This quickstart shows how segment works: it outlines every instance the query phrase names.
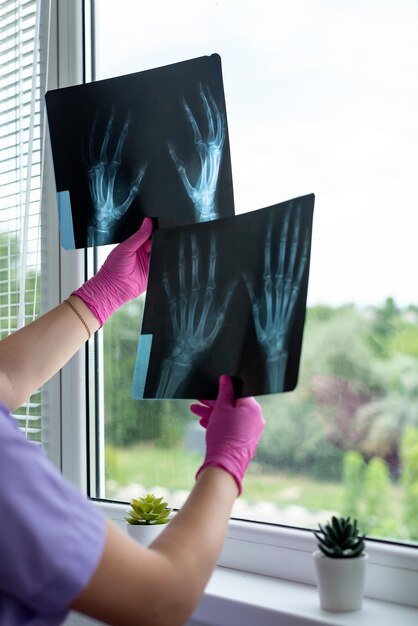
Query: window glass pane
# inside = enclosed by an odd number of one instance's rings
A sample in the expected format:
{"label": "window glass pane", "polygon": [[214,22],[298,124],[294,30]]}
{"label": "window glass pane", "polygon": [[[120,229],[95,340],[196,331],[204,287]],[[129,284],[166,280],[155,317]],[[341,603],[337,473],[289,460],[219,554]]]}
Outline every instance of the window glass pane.
{"label": "window glass pane", "polygon": [[[36,13],[36,0],[11,0],[0,3],[0,21],[2,25],[0,52],[2,61],[0,69],[0,280],[0,339],[34,319],[39,313],[40,297],[40,130],[41,126],[40,99],[41,82],[40,61],[36,31],[40,18]],[[15,414],[21,427],[30,440],[41,442],[41,415],[40,392],[33,395]]]}
{"label": "window glass pane", "polygon": [[[260,398],[268,425],[234,510],[235,517],[311,528],[334,512],[358,516],[363,529],[372,536],[407,541],[418,541],[418,409],[418,304],[416,287],[418,212],[417,152],[418,140],[418,51],[416,2],[379,2],[372,0],[338,3],[327,0],[260,1],[144,2],[121,0],[117,4],[96,0],[96,66],[98,79],[130,73],[216,52],[221,55],[229,126],[236,212],[242,213],[312,192],[316,194],[311,271],[299,385],[295,392]],[[174,506],[179,506],[192,483],[203,452],[203,433],[188,411],[188,402],[133,402],[130,391],[143,303],[140,299],[117,313],[104,329],[105,491],[108,498],[127,500],[147,488],[165,492]]]}

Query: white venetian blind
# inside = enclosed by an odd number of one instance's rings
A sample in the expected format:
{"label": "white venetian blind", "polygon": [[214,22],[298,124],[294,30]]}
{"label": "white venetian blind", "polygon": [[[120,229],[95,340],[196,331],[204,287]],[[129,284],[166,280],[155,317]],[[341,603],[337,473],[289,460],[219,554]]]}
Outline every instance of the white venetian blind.
{"label": "white venetian blind", "polygon": [[[39,53],[39,30],[41,10],[41,0],[0,0],[0,228],[0,338],[4,337],[33,320],[39,312],[40,230],[41,151],[41,93],[42,89]],[[29,439],[40,442],[41,436],[40,391],[15,413],[20,425]]]}

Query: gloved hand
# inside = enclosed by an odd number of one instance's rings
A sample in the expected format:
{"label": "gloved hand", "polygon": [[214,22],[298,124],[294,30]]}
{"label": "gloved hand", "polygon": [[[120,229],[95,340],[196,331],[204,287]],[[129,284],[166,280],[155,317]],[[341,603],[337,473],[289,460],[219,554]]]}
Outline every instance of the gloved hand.
{"label": "gloved hand", "polygon": [[126,240],[113,249],[98,272],[78,289],[71,294],[77,296],[88,306],[102,326],[111,314],[123,304],[142,294],[146,290],[151,244],[149,238],[152,233],[152,218],[145,218],[139,230]]}
{"label": "gloved hand", "polygon": [[204,462],[196,474],[196,478],[206,466],[218,466],[229,472],[234,478],[238,487],[238,494],[242,494],[242,481],[248,466],[256,451],[257,445],[265,425],[260,406],[253,397],[241,398],[234,402],[234,392],[231,379],[227,376],[220,376],[218,397],[216,401],[200,401],[202,404],[192,404],[189,409],[201,418],[200,423],[206,430],[206,453]]}

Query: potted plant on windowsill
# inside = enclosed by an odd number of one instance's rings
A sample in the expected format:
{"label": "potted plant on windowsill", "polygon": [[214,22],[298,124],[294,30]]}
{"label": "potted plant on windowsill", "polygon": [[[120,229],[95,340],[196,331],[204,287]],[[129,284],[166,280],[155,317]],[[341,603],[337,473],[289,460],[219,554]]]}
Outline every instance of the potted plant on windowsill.
{"label": "potted plant on windowsill", "polygon": [[130,507],[126,518],[128,534],[142,545],[147,546],[151,544],[162,531],[165,524],[170,523],[170,514],[172,511],[162,497],[157,498],[154,494],[147,494],[137,499],[131,499]]}
{"label": "potted plant on windowsill", "polygon": [[330,521],[323,525],[319,524],[319,531],[313,531],[318,543],[318,550],[314,552],[314,559],[320,598],[320,605],[323,610],[340,612],[347,611],[355,611],[361,609],[364,591],[366,561],[368,557],[365,551],[364,537],[358,534],[357,520],[350,521],[350,517],[345,518],[333,516]]}

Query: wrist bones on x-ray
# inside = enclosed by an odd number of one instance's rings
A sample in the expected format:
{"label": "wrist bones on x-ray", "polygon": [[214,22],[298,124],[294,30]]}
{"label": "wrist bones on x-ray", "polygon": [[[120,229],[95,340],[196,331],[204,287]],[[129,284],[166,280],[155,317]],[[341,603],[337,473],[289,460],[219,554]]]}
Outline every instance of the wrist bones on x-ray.
{"label": "wrist bones on x-ray", "polygon": [[141,167],[135,179],[130,183],[125,183],[125,198],[121,201],[117,201],[115,197],[115,185],[117,181],[121,182],[120,177],[121,156],[130,124],[130,116],[126,119],[112,154],[109,148],[109,143],[115,144],[116,134],[113,138],[115,115],[112,110],[107,126],[97,161],[95,157],[95,150],[97,117],[94,121],[89,142],[89,168],[87,172],[89,187],[94,209],[93,220],[88,229],[89,245],[99,245],[103,243],[109,243],[118,220],[123,216],[131,205],[137,193],[146,169],[146,164]]}
{"label": "wrist bones on x-ray", "polygon": [[[210,241],[209,265],[206,285],[199,282],[199,265],[200,261],[197,241],[195,236],[191,234],[190,241],[192,255],[191,276],[186,276],[185,251],[185,244],[184,237],[180,240],[178,278],[179,292],[175,292],[170,284],[166,270],[163,276],[164,287],[168,299],[172,330],[173,343],[170,350],[170,356],[163,361],[160,379],[155,397],[173,397],[190,372],[197,357],[211,346],[218,334],[224,319],[226,311],[235,287],[235,283],[226,288],[225,296],[221,294],[216,284],[216,244],[213,234]],[[218,305],[215,300],[223,303]]]}
{"label": "wrist bones on x-ray", "polygon": [[199,90],[200,95],[207,119],[208,129],[207,137],[203,138],[194,116],[184,98],[183,105],[194,134],[194,140],[200,161],[200,171],[199,176],[194,186],[190,182],[186,167],[181,159],[177,155],[172,144],[168,143],[170,155],[175,164],[186,191],[194,206],[196,220],[201,222],[216,219],[218,215],[215,198],[223,147],[226,134],[226,128],[225,115],[219,110],[208,87],[204,90],[201,84]]}
{"label": "wrist bones on x-ray", "polygon": [[271,221],[268,227],[264,249],[263,291],[257,298],[252,280],[247,272],[243,275],[251,299],[253,315],[257,337],[266,355],[267,363],[269,391],[276,392],[283,391],[288,354],[288,339],[297,300],[308,256],[308,243],[307,234],[300,235],[301,209],[297,207],[293,229],[289,238],[289,228],[290,210],[286,215],[280,237],[280,242],[276,258],[275,251],[272,247],[272,235],[273,225]]}

